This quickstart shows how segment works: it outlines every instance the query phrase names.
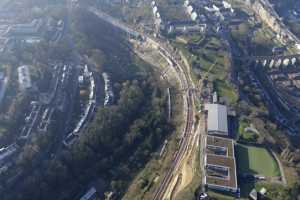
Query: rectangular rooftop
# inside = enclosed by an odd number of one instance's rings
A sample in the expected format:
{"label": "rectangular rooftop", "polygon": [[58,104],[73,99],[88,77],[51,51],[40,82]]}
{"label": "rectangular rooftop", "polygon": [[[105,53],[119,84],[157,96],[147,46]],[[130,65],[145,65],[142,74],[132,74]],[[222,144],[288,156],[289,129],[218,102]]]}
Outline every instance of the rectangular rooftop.
{"label": "rectangular rooftop", "polygon": [[206,172],[205,181],[206,185],[210,188],[226,191],[235,192],[237,191],[237,182],[236,167],[236,163],[234,155],[234,145],[233,140],[214,136],[207,136],[206,145],[206,153],[205,162]]}
{"label": "rectangular rooftop", "polygon": [[228,136],[228,130],[227,111],[227,107],[223,105],[219,104],[207,104],[205,105],[205,109],[207,112],[207,128],[208,134],[214,134]]}

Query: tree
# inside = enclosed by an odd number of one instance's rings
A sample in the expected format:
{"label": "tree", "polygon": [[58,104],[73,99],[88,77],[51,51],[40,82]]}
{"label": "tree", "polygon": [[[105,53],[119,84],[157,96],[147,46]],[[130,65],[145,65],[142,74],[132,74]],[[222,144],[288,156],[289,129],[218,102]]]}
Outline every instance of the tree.
{"label": "tree", "polygon": [[106,60],[107,59],[105,54],[104,53],[104,52],[99,49],[94,49],[93,51],[92,49],[91,57],[94,62],[95,63],[97,72],[102,73],[103,71],[103,66]]}

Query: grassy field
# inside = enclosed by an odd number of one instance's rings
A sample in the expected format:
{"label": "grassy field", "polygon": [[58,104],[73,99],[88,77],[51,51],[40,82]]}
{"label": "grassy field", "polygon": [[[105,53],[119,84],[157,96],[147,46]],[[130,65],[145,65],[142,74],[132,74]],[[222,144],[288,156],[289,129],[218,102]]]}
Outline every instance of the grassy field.
{"label": "grassy field", "polygon": [[[208,192],[207,192],[210,198],[220,200],[233,200],[238,199],[232,195],[228,194],[213,190],[209,189]],[[248,200],[247,196],[243,197],[242,195],[240,199],[239,197],[239,200]]]}
{"label": "grassy field", "polygon": [[214,81],[214,85],[216,92],[217,90],[218,95],[225,97],[228,99],[229,103],[233,104],[238,101],[238,96],[234,89],[231,86],[227,81],[223,80],[220,80],[218,79]]}
{"label": "grassy field", "polygon": [[227,78],[227,73],[223,73],[229,71],[227,64],[228,64],[227,55],[223,50],[221,50],[222,46],[221,42],[215,37],[204,38],[200,36],[191,35],[190,37],[185,37],[185,40],[194,45],[198,45],[198,47],[192,48],[189,49],[186,45],[181,42],[173,41],[173,45],[177,48],[182,51],[182,52],[186,57],[190,64],[192,65],[193,69],[197,69],[203,72],[207,72],[210,68],[212,64],[216,62],[216,65],[210,73],[216,78],[221,79]]}
{"label": "grassy field", "polygon": [[202,177],[201,176],[201,171],[199,163],[200,161],[200,156],[198,156],[200,153],[198,148],[197,153],[195,153],[195,161],[191,163],[195,163],[193,165],[193,167],[195,171],[193,174],[193,178],[189,185],[185,186],[187,187],[183,189],[183,190],[178,193],[175,199],[176,200],[181,200],[194,199],[195,197],[195,192],[197,189],[201,184]]}
{"label": "grassy field", "polygon": [[249,146],[238,144],[236,147],[237,162],[238,170],[239,173],[249,173],[258,174],[266,176],[280,176],[280,173],[279,168],[277,163],[270,154],[265,148],[261,148],[250,146]]}
{"label": "grassy field", "polygon": [[282,46],[281,42],[278,41],[275,34],[271,31],[268,27],[262,26],[262,28],[257,29],[254,34],[252,40],[253,44],[255,48],[254,51],[255,49],[257,55],[261,55],[272,54],[272,48],[275,47],[280,47]]}
{"label": "grassy field", "polygon": [[210,80],[213,80],[214,88],[218,93],[219,95],[227,98],[230,104],[235,104],[238,100],[238,95],[235,90],[230,83],[228,75],[230,73],[231,65],[230,60],[226,51],[223,47],[222,42],[218,38],[214,37],[206,37],[190,35],[192,36],[184,38],[190,44],[197,46],[193,48],[189,48],[181,41],[177,40],[173,41],[173,45],[181,51],[188,61],[192,67],[192,79],[196,82],[200,79],[208,77],[202,77],[206,72]]}
{"label": "grassy field", "polygon": [[235,197],[223,194],[216,191],[210,190],[208,192],[209,197],[214,198],[220,200],[234,200],[235,198]]}

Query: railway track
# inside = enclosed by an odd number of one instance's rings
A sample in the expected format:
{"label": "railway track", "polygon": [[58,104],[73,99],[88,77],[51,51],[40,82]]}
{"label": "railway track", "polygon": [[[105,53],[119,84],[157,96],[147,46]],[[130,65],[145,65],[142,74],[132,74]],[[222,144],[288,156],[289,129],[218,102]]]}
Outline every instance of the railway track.
{"label": "railway track", "polygon": [[[169,169],[163,179],[160,185],[155,192],[153,199],[154,200],[158,200],[162,199],[175,174],[176,173],[179,166],[186,152],[187,152],[194,123],[194,119],[193,118],[194,114],[193,101],[193,97],[192,90],[188,89],[186,94],[188,95],[184,96],[186,103],[187,114],[186,123],[185,127],[183,131],[182,137],[179,143],[179,148],[176,152],[171,165]],[[159,49],[162,53],[166,57],[171,61],[171,66],[174,67],[175,71],[178,73],[178,77],[180,77],[181,87],[184,88],[191,88],[193,87],[191,82],[188,77],[187,73],[167,50],[161,47]]]}
{"label": "railway track", "polygon": [[168,49],[167,45],[163,46],[164,41],[157,41],[149,36],[144,34],[140,33],[126,25],[120,22],[116,19],[98,10],[90,9],[90,11],[94,13],[99,17],[109,23],[123,31],[129,34],[136,35],[140,35],[158,46],[161,53],[167,60],[169,62],[170,66],[174,68],[180,80],[181,88],[187,88],[187,93],[183,95],[185,103],[183,104],[187,106],[183,109],[187,109],[186,120],[186,124],[183,130],[182,138],[179,143],[179,149],[175,153],[172,163],[170,167],[156,191],[154,195],[153,200],[161,200],[163,197],[167,189],[175,174],[178,169],[183,158],[188,149],[190,138],[192,135],[192,131],[194,124],[194,113],[193,98],[194,94],[191,88],[194,88],[191,78],[181,65],[171,53],[172,51]]}
{"label": "railway track", "polygon": [[173,160],[171,166],[164,177],[160,185],[156,191],[154,195],[153,200],[161,200],[163,197],[166,190],[173,178],[179,166],[181,161],[188,149],[190,138],[192,134],[193,124],[194,124],[193,117],[193,111],[192,104],[191,106],[192,101],[190,94],[187,96],[190,96],[187,100],[188,107],[187,122],[184,131],[183,136],[180,141],[179,144],[179,148],[175,153],[174,159]]}

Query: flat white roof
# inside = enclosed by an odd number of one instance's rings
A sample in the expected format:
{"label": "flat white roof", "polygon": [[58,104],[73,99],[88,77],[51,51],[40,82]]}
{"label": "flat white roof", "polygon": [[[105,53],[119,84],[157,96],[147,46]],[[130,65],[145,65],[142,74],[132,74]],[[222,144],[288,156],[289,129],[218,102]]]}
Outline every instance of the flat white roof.
{"label": "flat white roof", "polygon": [[228,135],[228,130],[227,111],[227,107],[223,105],[217,104],[205,104],[205,110],[209,111],[208,112],[207,124],[207,128],[208,132],[217,132],[221,134]]}
{"label": "flat white roof", "polygon": [[97,192],[95,188],[93,186],[85,195],[80,198],[80,200],[90,200],[95,194]]}
{"label": "flat white roof", "polygon": [[31,81],[31,79],[29,71],[29,67],[25,65],[23,66],[18,67],[18,78],[19,84],[21,89],[24,90],[30,88],[32,86]]}

